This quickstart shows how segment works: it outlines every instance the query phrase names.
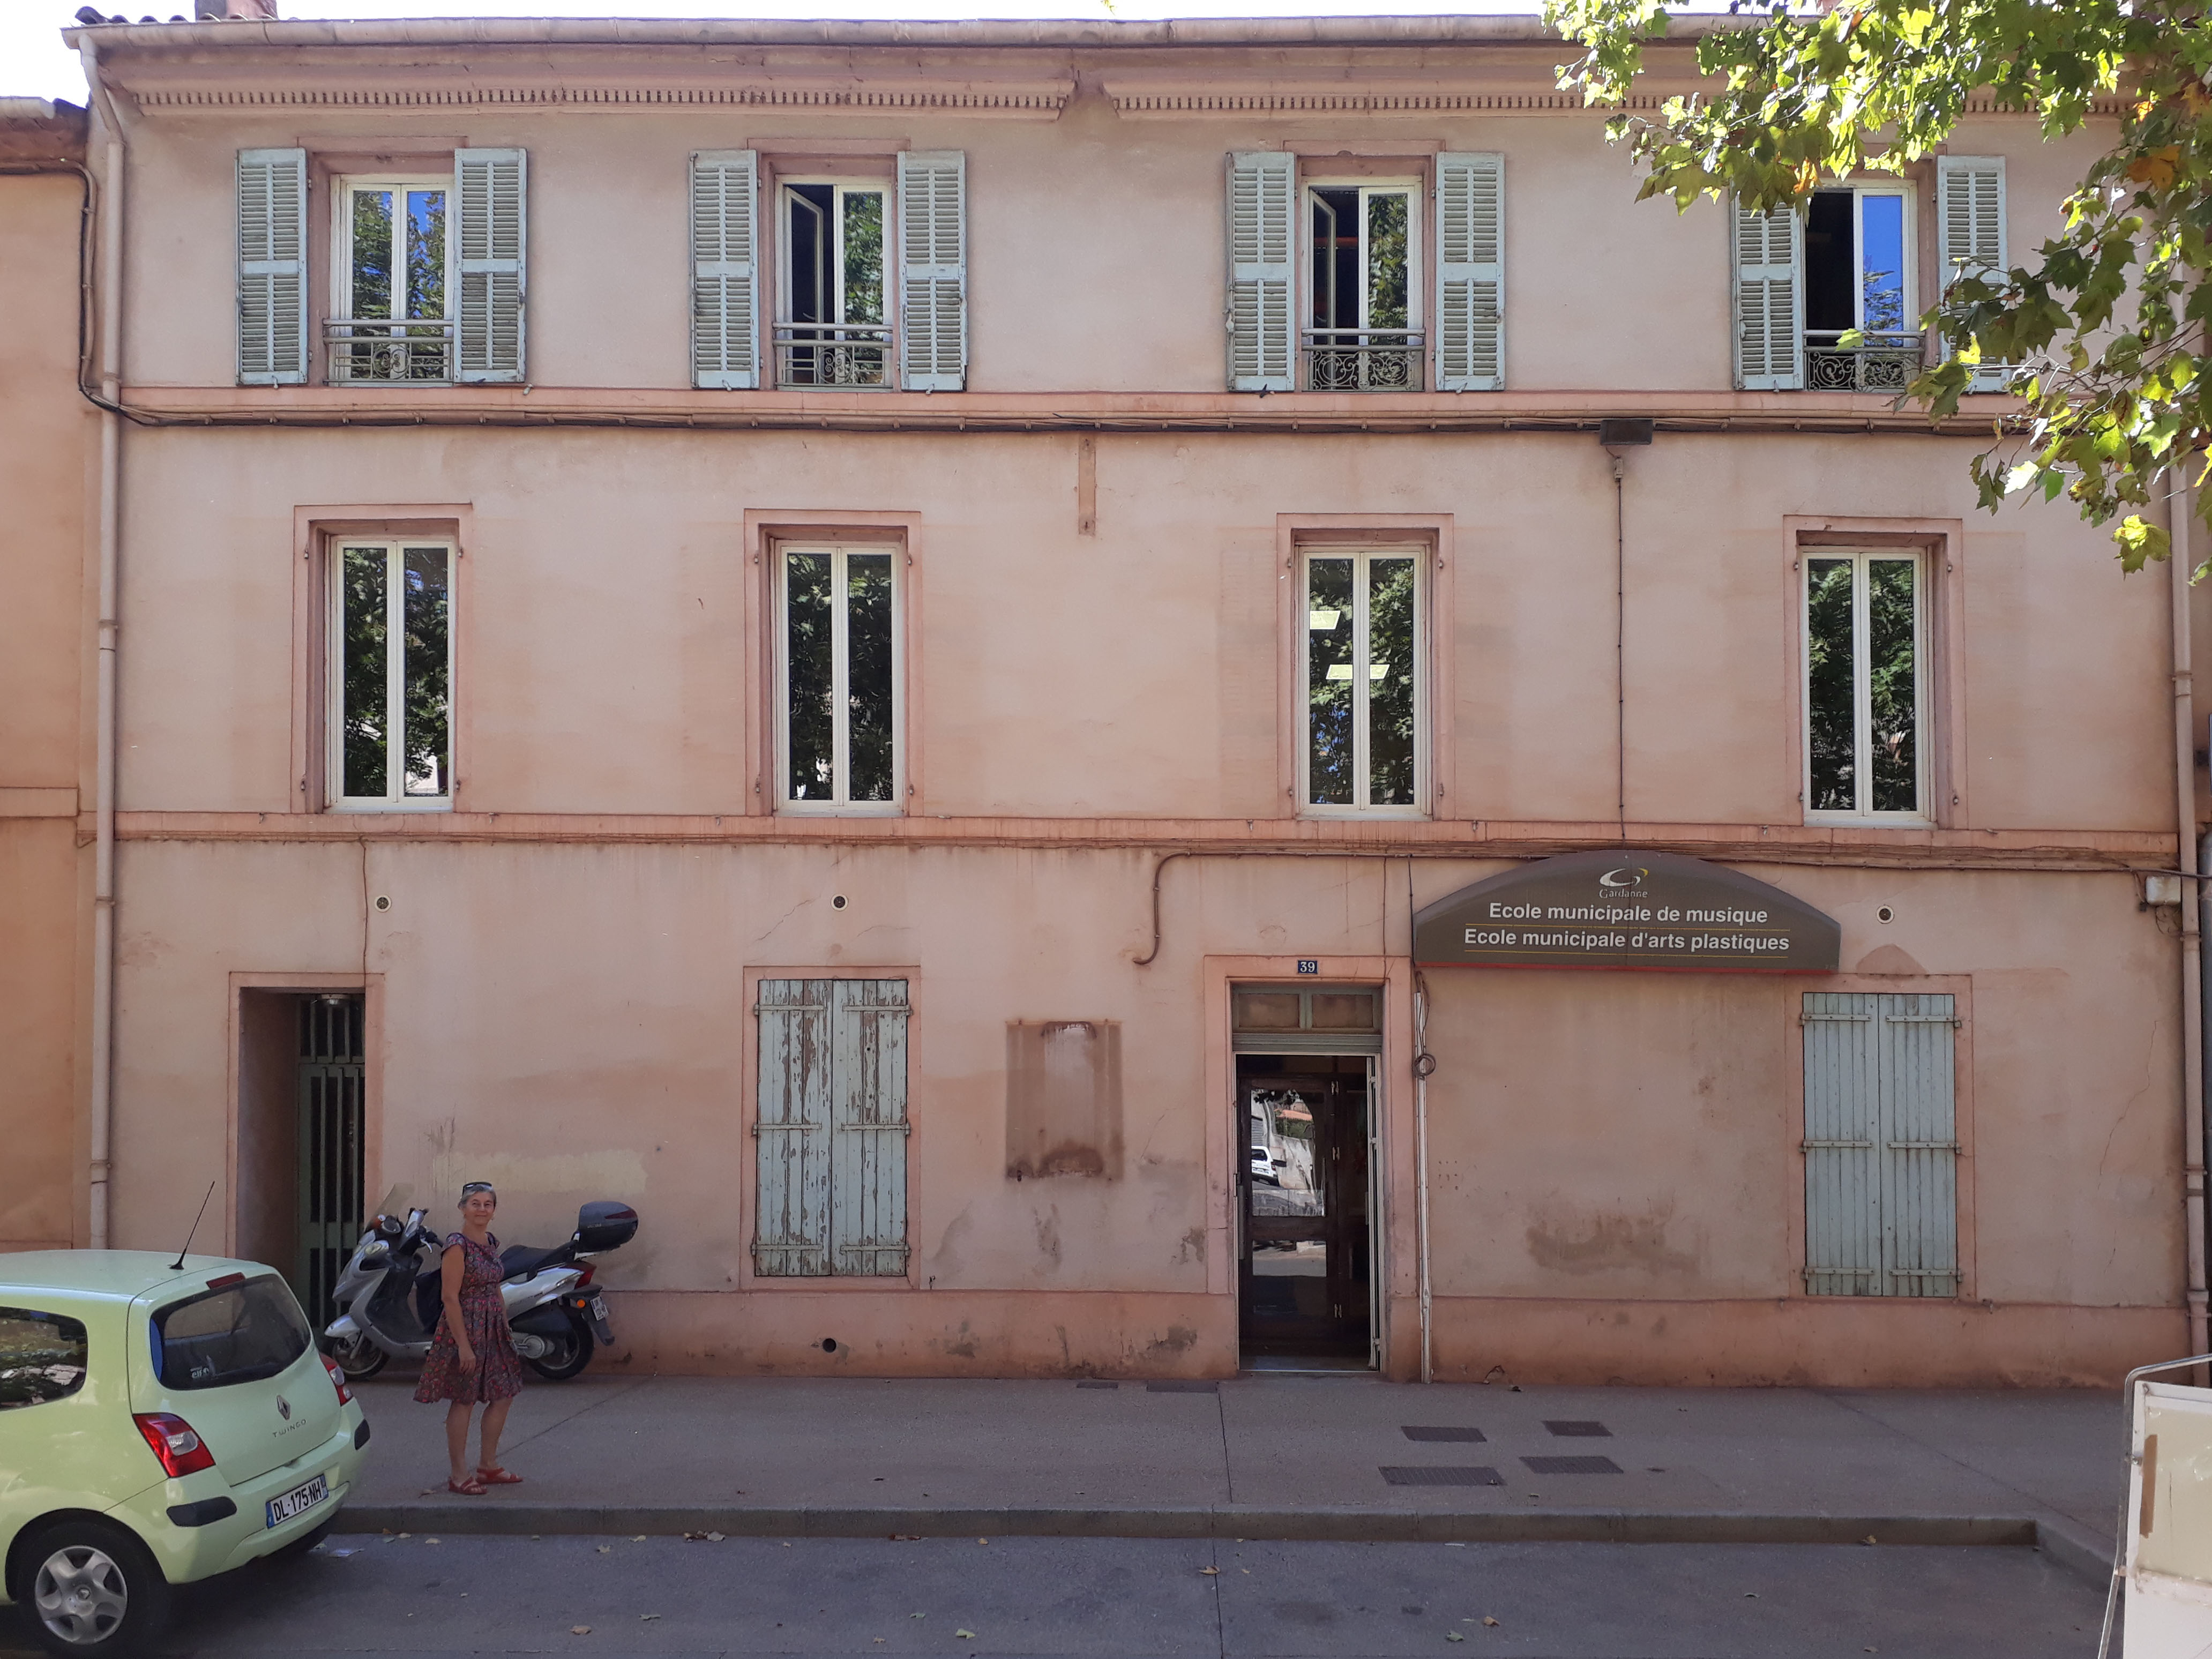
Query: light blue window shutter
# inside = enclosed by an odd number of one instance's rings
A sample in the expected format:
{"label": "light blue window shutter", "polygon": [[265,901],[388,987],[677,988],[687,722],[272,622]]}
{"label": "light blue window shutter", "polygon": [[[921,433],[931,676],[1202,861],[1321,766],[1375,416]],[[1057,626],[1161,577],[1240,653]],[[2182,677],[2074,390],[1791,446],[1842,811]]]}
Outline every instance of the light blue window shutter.
{"label": "light blue window shutter", "polygon": [[692,157],[690,187],[693,272],[691,356],[694,385],[704,388],[751,389],[759,386],[757,292],[758,153],[745,150],[699,152]]}
{"label": "light blue window shutter", "polygon": [[1734,268],[1734,320],[1736,386],[1744,390],[1801,389],[1802,384],[1802,222],[1794,209],[1786,207],[1770,213],[1753,213],[1733,201],[1730,205]]}
{"label": "light blue window shutter", "polygon": [[307,368],[305,243],[307,215],[307,154],[303,149],[240,150],[237,158],[238,380],[242,385],[304,384]]}
{"label": "light blue window shutter", "polygon": [[833,982],[831,1146],[832,1271],[839,1274],[899,1276],[907,1271],[906,1190],[908,987],[905,981],[842,980]]}
{"label": "light blue window shutter", "polygon": [[1846,994],[1806,994],[1802,1004],[1805,1136],[1806,1290],[1813,1295],[1874,1295],[1881,1291],[1880,1163],[1876,1154],[1880,1039],[1875,995]]}
{"label": "light blue window shutter", "polygon": [[1492,154],[1445,153],[1437,156],[1437,385],[1445,392],[1503,390],[1503,155]]}
{"label": "light blue window shutter", "polygon": [[902,331],[902,386],[908,391],[963,390],[968,358],[964,151],[900,152],[897,168],[902,269],[900,326]]}
{"label": "light blue window shutter", "polygon": [[[1967,275],[2001,276],[2008,267],[2005,231],[2006,203],[2004,160],[2000,157],[1941,156],[1937,161],[1939,234],[1944,286]],[[2012,370],[2007,365],[1985,363],[1978,366],[1970,386],[1975,392],[2003,392]]]}
{"label": "light blue window shutter", "polygon": [[1232,153],[1229,158],[1227,216],[1229,277],[1226,314],[1229,388],[1234,392],[1288,391],[1294,387],[1295,341],[1294,281],[1296,157],[1286,152]]}
{"label": "light blue window shutter", "polygon": [[1956,1161],[1954,1094],[1954,999],[1950,995],[1885,995],[1879,996],[1882,1153],[1881,1206],[1886,1293],[1903,1297],[1949,1297],[1957,1294]]}
{"label": "light blue window shutter", "polygon": [[757,1008],[759,1066],[757,1137],[756,1272],[763,1276],[815,1276],[830,1273],[829,1237],[832,1085],[831,997],[836,981],[774,980],[759,983]]}
{"label": "light blue window shutter", "polygon": [[455,216],[459,227],[458,380],[466,382],[508,383],[524,380],[526,287],[526,153],[520,149],[465,149],[455,151]]}

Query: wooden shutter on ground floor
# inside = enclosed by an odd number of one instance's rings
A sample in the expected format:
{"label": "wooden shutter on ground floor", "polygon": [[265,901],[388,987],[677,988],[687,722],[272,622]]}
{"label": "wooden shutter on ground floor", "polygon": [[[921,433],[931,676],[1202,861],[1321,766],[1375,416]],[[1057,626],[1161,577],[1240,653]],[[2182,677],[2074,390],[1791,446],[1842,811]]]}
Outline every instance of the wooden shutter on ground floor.
{"label": "wooden shutter on ground floor", "polygon": [[[1937,158],[1939,244],[1942,279],[1946,287],[1963,276],[2001,276],[2007,269],[2005,173],[2002,157],[1946,156]],[[2007,365],[1985,363],[1978,367],[1970,386],[1976,392],[2004,391],[2010,372]]]}
{"label": "wooden shutter on ground floor", "polygon": [[771,980],[760,982],[757,1004],[759,1083],[756,1127],[757,1196],[754,1253],[756,1272],[763,1276],[811,1276],[828,1274],[831,1086],[830,1000],[835,981]]}
{"label": "wooden shutter on ground floor", "polygon": [[1755,213],[1734,202],[1730,204],[1734,274],[1734,328],[1736,386],[1744,390],[1797,389],[1802,386],[1802,226],[1796,210],[1785,207],[1769,213]]}
{"label": "wooden shutter on ground floor", "polygon": [[898,155],[897,179],[901,250],[902,386],[908,391],[963,390],[969,358],[965,216],[965,154],[960,151],[902,152]]}
{"label": "wooden shutter on ground floor", "polygon": [[524,380],[526,291],[526,155],[520,149],[464,149],[455,151],[453,219],[459,228],[457,337],[457,380],[466,382],[520,382]]}
{"label": "wooden shutter on ground floor", "polygon": [[1808,994],[1803,1001],[1807,1291],[1811,1294],[1948,1297],[1957,1293],[1954,999],[1948,995]]}
{"label": "wooden shutter on ground floor", "polygon": [[1226,313],[1229,390],[1249,392],[1292,390],[1295,383],[1296,349],[1295,282],[1296,157],[1286,152],[1231,153],[1228,170],[1227,229],[1229,276]]}
{"label": "wooden shutter on ground floor", "polygon": [[693,264],[691,355],[694,385],[707,388],[750,389],[758,387],[757,232],[758,165],[755,150],[699,152],[692,157],[690,240]]}
{"label": "wooden shutter on ground floor", "polygon": [[1444,153],[1437,157],[1437,385],[1443,392],[1503,390],[1503,155],[1492,154]]}
{"label": "wooden shutter on ground floor", "polygon": [[908,1013],[905,981],[842,980],[833,982],[831,1040],[831,1205],[832,1272],[840,1274],[897,1276],[906,1273],[907,1030]]}
{"label": "wooden shutter on ground floor", "polygon": [[303,149],[243,149],[237,155],[238,381],[243,385],[303,384],[307,377],[306,282],[307,154]]}

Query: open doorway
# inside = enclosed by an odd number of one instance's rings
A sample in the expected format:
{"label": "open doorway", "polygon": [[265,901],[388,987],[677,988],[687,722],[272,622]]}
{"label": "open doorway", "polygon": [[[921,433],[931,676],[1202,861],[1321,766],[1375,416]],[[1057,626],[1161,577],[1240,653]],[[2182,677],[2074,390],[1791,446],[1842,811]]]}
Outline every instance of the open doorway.
{"label": "open doorway", "polygon": [[318,1328],[335,1316],[329,1293],[364,1227],[365,998],[358,992],[307,993],[248,989],[240,994],[235,1237],[237,1255],[280,1269]]}
{"label": "open doorway", "polygon": [[1237,1105],[1239,1130],[1237,1188],[1240,1346],[1244,1364],[1257,1369],[1369,1369],[1376,1364],[1379,1338],[1375,1186],[1381,995],[1378,987],[1239,987],[1234,989]]}

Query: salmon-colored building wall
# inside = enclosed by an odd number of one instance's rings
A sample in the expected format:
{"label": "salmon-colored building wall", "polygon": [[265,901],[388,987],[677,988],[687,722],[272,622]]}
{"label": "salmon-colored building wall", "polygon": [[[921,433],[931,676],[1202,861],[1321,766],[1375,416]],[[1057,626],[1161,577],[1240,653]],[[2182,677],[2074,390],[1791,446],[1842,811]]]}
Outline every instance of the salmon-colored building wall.
{"label": "salmon-colored building wall", "polygon": [[93,602],[88,535],[97,417],[76,390],[78,258],[85,133],[82,112],[11,99],[0,106],[0,501],[7,504],[0,536],[0,1249],[53,1248],[81,1238],[86,940],[90,868],[78,845],[79,781],[88,761],[86,707]]}
{"label": "salmon-colored building wall", "polygon": [[[1981,428],[1932,432],[1878,395],[1733,392],[1725,214],[1645,202],[1595,119],[1547,98],[1557,46],[1442,35],[1425,46],[1090,46],[1096,31],[949,56],[892,46],[378,46],[373,27],[111,31],[110,76],[130,100],[126,389],[159,422],[126,437],[115,1242],[167,1241],[212,1180],[238,1240],[243,998],[273,987],[368,992],[368,1197],[498,1179],[507,1239],[553,1237],[584,1199],[635,1203],[645,1228],[600,1267],[632,1369],[1218,1375],[1239,1363],[1231,1197],[1243,1138],[1231,1076],[1228,987],[1300,973],[1383,987],[1378,1238],[1387,1371],[1419,1374],[1419,1205],[1409,912],[1524,857],[1585,846],[1662,847],[1743,866],[1841,921],[1840,974],[1809,978],[1429,969],[1426,1111],[1435,1373],[1683,1382],[2065,1382],[2110,1378],[2183,1342],[2178,949],[2130,873],[2175,858],[2167,596],[2061,507],[1978,512],[1966,469]],[[529,151],[528,386],[237,387],[232,193],[240,149],[411,156],[468,144]],[[693,392],[687,384],[686,158],[749,144],[774,157],[960,149],[968,157],[971,368],[964,392]],[[1291,149],[1310,170],[1421,168],[1441,149],[1506,155],[1506,390],[1489,394],[1232,394],[1223,390],[1223,169],[1242,149]],[[1938,991],[1958,998],[1960,1295],[1922,1302],[1804,1294],[1801,995],[1817,989]],[[866,970],[912,988],[906,1281],[774,1281],[752,1270],[757,983]],[[399,815],[313,811],[319,526],[447,524],[457,539],[454,811]],[[774,812],[763,550],[825,524],[902,541],[908,799],[890,820]],[[1802,550],[1863,533],[1918,538],[1938,592],[1931,682],[1946,796],[1917,827],[1808,825],[1800,795]],[[1367,533],[1417,538],[1429,594],[1433,809],[1419,820],[1301,817],[1294,778],[1295,548]],[[1127,1157],[1120,1178],[1010,1179],[1005,1164],[1007,1024],[1118,1021]],[[2087,152],[1978,117],[1954,149],[2007,157],[2013,245],[2032,244]],[[941,92],[907,106],[716,103],[730,88],[830,84]],[[1658,416],[1615,487],[1596,416]],[[1315,87],[1427,88],[1388,112],[1314,101]],[[536,107],[499,89],[560,85],[575,102]],[[587,87],[656,88],[656,101],[582,99]],[[958,106],[995,86],[1020,113]]]}

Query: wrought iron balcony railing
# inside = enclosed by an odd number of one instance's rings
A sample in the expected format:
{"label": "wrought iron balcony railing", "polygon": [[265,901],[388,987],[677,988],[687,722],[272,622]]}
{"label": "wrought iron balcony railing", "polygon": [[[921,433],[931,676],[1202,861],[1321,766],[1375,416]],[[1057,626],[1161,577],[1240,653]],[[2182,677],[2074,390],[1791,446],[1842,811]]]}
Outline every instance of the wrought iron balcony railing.
{"label": "wrought iron balcony railing", "polygon": [[450,319],[330,319],[324,325],[327,380],[331,383],[399,383],[450,382],[453,379],[454,325]]}
{"label": "wrought iron balcony railing", "polygon": [[1301,350],[1305,361],[1306,388],[1316,391],[1418,391],[1422,389],[1425,341],[1420,330],[1375,328],[1318,328],[1304,331]]}
{"label": "wrought iron balcony railing", "polygon": [[776,383],[781,387],[884,388],[890,385],[889,369],[893,358],[893,329],[889,324],[778,324],[774,328]]}
{"label": "wrought iron balcony railing", "polygon": [[1846,349],[1838,344],[1844,331],[1808,331],[1805,336],[1807,389],[1902,392],[1921,369],[1923,362],[1923,339],[1917,332],[1864,332],[1858,343]]}

